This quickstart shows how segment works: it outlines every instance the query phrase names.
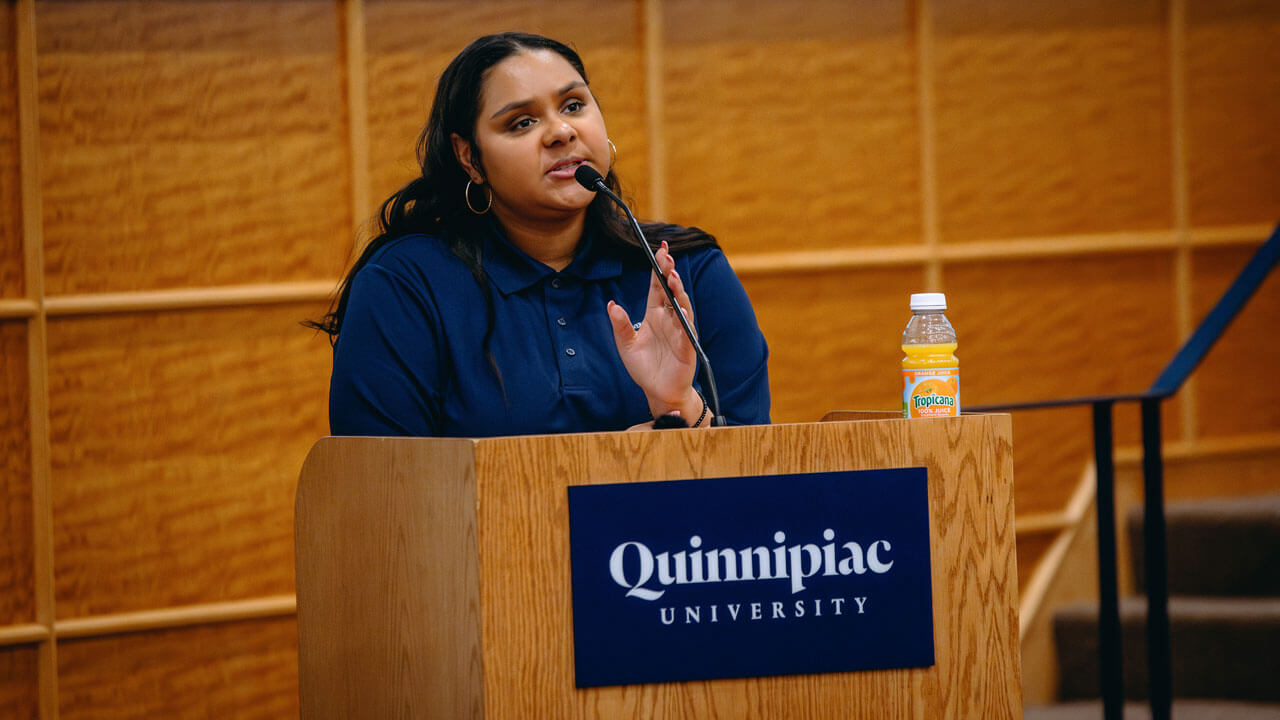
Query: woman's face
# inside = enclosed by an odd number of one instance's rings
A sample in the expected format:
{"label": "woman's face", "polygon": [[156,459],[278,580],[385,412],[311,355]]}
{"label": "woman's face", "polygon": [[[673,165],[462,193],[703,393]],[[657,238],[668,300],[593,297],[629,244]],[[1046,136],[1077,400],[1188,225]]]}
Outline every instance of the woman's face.
{"label": "woman's face", "polygon": [[486,182],[493,195],[493,211],[504,224],[562,220],[585,209],[595,196],[575,181],[573,172],[580,163],[592,165],[604,176],[610,170],[610,153],[604,120],[585,82],[569,62],[552,50],[531,50],[516,54],[490,68],[482,90],[476,126],[476,142],[481,154],[483,177],[471,162],[471,147],[455,134],[453,149],[474,183]]}

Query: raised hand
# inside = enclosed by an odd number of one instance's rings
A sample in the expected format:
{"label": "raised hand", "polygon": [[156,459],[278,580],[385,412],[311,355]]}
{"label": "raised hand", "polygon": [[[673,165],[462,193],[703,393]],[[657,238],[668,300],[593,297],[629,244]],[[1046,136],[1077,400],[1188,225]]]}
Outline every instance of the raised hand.
{"label": "raised hand", "polygon": [[634,329],[630,317],[622,307],[611,301],[607,308],[619,354],[629,374],[646,394],[653,417],[674,412],[683,416],[691,425],[698,419],[703,403],[692,386],[697,364],[697,356],[684,331],[676,312],[684,313],[692,328],[693,318],[691,304],[665,240],[656,254],[659,267],[676,301],[676,307],[670,307],[657,275],[652,273],[645,313],[639,330]]}

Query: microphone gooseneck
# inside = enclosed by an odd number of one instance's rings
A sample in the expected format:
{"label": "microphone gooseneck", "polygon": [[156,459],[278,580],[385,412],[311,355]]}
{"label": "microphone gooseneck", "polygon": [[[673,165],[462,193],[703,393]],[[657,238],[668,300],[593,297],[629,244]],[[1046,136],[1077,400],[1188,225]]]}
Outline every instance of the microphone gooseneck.
{"label": "microphone gooseneck", "polygon": [[[680,308],[662,273],[653,250],[645,237],[639,224],[627,205],[619,196],[609,189],[600,173],[590,165],[580,164],[574,174],[576,181],[585,188],[594,192],[602,192],[623,210],[640,244],[647,256],[671,307]],[[711,365],[684,312],[676,312],[685,333],[690,342],[703,369],[709,396],[706,400],[712,413],[711,424],[716,427],[726,424],[720,412],[719,398]]]}

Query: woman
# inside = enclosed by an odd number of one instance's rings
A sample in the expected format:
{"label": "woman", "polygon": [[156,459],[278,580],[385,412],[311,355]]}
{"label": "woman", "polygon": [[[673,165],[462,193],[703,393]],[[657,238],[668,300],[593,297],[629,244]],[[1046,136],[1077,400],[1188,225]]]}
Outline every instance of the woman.
{"label": "woman", "polygon": [[[582,163],[597,169],[615,192],[619,186],[612,169],[616,154],[578,54],[563,44],[537,35],[508,33],[480,38],[461,52],[441,75],[430,117],[417,145],[423,173],[382,204],[381,229],[347,275],[334,308],[317,326],[334,338],[334,364],[330,392],[331,431],[337,435],[481,436],[627,429],[664,415],[679,415],[689,426],[706,427],[711,422],[696,374],[697,358],[647,261],[614,205],[574,181],[574,170]],[[715,372],[724,417],[735,423],[768,423],[767,348],[745,294],[712,237],[696,229],[648,224],[644,229],[681,311],[691,320]]]}

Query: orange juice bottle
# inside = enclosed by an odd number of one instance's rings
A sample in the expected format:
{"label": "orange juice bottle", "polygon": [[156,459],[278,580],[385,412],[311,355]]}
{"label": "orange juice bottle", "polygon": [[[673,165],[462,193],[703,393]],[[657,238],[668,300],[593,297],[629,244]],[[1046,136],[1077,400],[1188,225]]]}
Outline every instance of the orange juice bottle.
{"label": "orange juice bottle", "polygon": [[903,360],[903,417],[909,418],[957,417],[960,413],[959,374],[959,361],[955,354],[958,345],[955,331],[945,315],[946,301],[944,293],[920,293],[911,295],[910,306],[913,314],[904,331],[902,340]]}

